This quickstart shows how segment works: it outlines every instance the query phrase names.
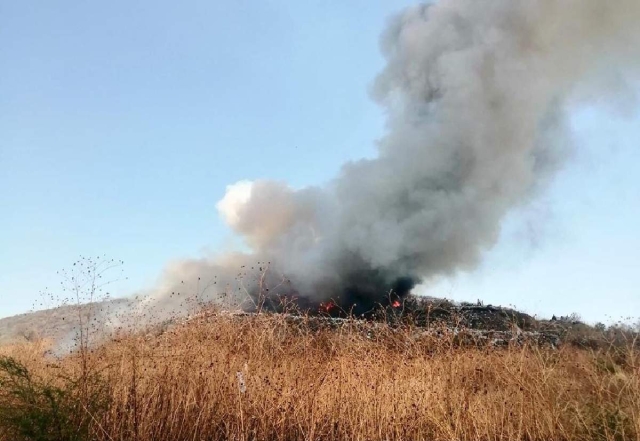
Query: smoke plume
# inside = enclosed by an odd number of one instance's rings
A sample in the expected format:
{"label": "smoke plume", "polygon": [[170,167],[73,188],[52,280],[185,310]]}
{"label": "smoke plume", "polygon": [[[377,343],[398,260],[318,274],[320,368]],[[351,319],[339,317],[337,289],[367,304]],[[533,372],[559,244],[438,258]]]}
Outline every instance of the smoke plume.
{"label": "smoke plume", "polygon": [[270,295],[287,294],[315,304],[335,298],[344,307],[366,308],[393,293],[402,297],[418,282],[476,266],[482,253],[496,243],[504,215],[543,189],[569,155],[572,144],[566,116],[571,109],[584,104],[613,105],[626,101],[615,93],[629,93],[626,88],[610,86],[637,79],[640,56],[640,3],[636,0],[442,0],[435,4],[412,7],[392,18],[379,43],[387,64],[372,84],[372,96],[387,112],[387,131],[379,142],[377,158],[345,163],[337,177],[324,186],[294,189],[283,182],[263,180],[245,181],[230,186],[217,207],[228,226],[244,238],[251,251],[218,258],[178,262],[168,269],[160,285],[151,292],[149,302],[172,309],[181,308],[184,295],[197,292],[204,301],[223,301],[226,295],[249,307],[258,290],[269,289]]}

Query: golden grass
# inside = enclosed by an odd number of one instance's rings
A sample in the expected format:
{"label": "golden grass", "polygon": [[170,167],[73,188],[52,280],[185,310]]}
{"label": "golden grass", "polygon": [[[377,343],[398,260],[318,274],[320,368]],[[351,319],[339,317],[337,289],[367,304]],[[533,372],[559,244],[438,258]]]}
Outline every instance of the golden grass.
{"label": "golden grass", "polygon": [[[416,337],[413,329],[396,330],[383,326],[367,330],[354,323],[333,329],[295,324],[275,315],[239,318],[221,316],[194,322],[151,336],[131,335],[112,342],[90,354],[90,369],[101,372],[109,386],[112,402],[105,415],[95,415],[95,438],[117,440],[538,440],[640,440],[640,358],[636,350],[615,348],[594,352],[567,347],[558,350],[523,347],[498,348],[457,346],[454,338]],[[77,358],[68,358],[53,367],[41,355],[44,347],[32,346],[29,352],[15,347],[1,350],[23,360],[37,375],[54,377],[60,369],[76,374],[82,370]]]}

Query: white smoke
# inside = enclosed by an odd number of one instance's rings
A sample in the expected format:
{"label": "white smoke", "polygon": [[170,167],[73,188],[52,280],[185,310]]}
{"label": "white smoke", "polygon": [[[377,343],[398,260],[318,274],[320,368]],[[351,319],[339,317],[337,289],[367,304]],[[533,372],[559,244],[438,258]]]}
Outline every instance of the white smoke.
{"label": "white smoke", "polygon": [[[256,289],[256,278],[246,281],[249,274],[269,265],[274,284],[283,275],[292,281],[280,289],[318,300],[349,293],[358,297],[383,295],[390,288],[408,289],[413,281],[475,267],[482,253],[496,243],[502,220],[508,212],[542,189],[562,164],[571,148],[571,135],[564,118],[577,105],[628,106],[630,88],[623,85],[638,78],[640,62],[640,0],[442,0],[435,4],[412,7],[393,18],[381,38],[381,50],[388,62],[371,87],[374,99],[388,111],[387,133],[379,144],[377,158],[345,164],[336,178],[324,187],[295,190],[280,181],[244,181],[231,186],[217,207],[230,228],[245,238],[253,253],[181,262],[170,270],[151,295],[151,302],[177,307],[175,292],[198,292],[209,300],[219,299],[223,289],[242,295]],[[202,285],[217,277],[216,288],[203,293]]]}

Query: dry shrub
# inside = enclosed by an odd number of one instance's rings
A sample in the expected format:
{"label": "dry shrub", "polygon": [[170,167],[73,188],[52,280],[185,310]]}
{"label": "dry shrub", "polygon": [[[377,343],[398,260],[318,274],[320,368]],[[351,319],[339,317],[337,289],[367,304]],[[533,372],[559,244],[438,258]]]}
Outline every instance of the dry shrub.
{"label": "dry shrub", "polygon": [[[109,387],[109,409],[95,418],[92,438],[116,440],[548,440],[640,440],[640,360],[634,348],[590,351],[569,347],[556,350],[527,346],[511,346],[507,348],[460,347],[452,337],[417,336],[413,329],[362,325],[354,322],[335,327],[286,320],[283,316],[264,315],[251,317],[216,316],[194,321],[155,335],[128,335],[109,343],[90,354],[90,369],[100,372]],[[21,358],[41,376],[51,375],[51,367],[23,351]],[[60,367],[71,375],[80,375],[83,363],[72,357],[63,360]]]}

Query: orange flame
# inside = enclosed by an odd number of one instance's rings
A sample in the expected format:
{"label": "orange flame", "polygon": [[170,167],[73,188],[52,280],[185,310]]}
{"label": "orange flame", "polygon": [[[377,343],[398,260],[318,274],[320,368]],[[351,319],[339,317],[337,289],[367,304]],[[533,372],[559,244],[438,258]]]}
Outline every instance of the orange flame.
{"label": "orange flame", "polygon": [[401,303],[397,300],[396,300],[392,303],[392,307],[396,308],[401,306]]}
{"label": "orange flame", "polygon": [[329,312],[336,306],[334,302],[330,301],[326,303],[320,303],[320,310],[327,312]]}

